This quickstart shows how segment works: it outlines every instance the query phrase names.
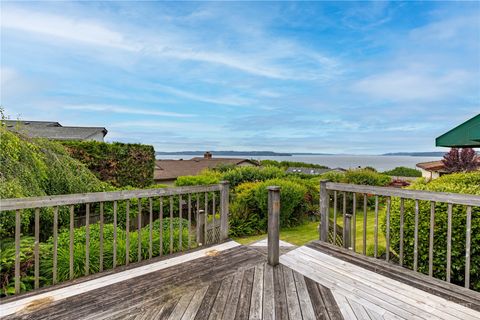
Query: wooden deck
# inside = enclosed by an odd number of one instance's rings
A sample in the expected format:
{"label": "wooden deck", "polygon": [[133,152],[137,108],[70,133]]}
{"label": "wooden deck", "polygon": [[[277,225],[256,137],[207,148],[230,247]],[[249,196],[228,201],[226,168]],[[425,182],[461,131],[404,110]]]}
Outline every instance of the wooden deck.
{"label": "wooden deck", "polygon": [[[411,272],[384,268],[364,257],[360,259],[342,249],[315,242],[288,252],[280,257],[280,265],[273,267],[267,265],[265,255],[260,251],[231,242],[221,244],[126,270],[66,286],[55,287],[36,295],[25,295],[3,301],[0,310],[3,319],[197,319],[414,319],[480,319],[480,294],[443,283],[437,280],[409,277]],[[415,288],[410,284],[418,284],[420,288],[429,288],[429,292]],[[393,280],[389,273],[397,277]]]}

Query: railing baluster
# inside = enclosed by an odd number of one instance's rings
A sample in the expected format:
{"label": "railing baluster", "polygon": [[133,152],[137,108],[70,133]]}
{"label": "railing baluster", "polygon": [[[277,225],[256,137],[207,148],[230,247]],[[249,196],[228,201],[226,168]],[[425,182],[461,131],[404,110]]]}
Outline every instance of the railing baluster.
{"label": "railing baluster", "polygon": [[191,208],[192,210],[191,203],[191,193],[189,193],[188,196],[188,249],[192,248],[191,247]]}
{"label": "railing baluster", "polygon": [[220,184],[220,240],[225,240],[228,238],[229,224],[228,226],[229,206],[229,185],[228,181],[221,181]]}
{"label": "railing baluster", "polygon": [[15,281],[14,285],[16,294],[20,293],[20,252],[21,230],[21,211],[17,209],[15,215],[15,272],[14,270],[15,277]]}
{"label": "railing baluster", "polygon": [[53,276],[52,283],[55,284],[57,283],[57,270],[58,250],[58,206],[54,206],[54,214],[53,235],[53,271]]}
{"label": "railing baluster", "polygon": [[74,277],[74,205],[70,205],[69,210],[70,215],[69,238],[69,277],[71,281]]}
{"label": "railing baluster", "polygon": [[142,242],[141,233],[142,215],[142,211],[141,198],[138,198],[138,205],[137,224],[137,260],[139,263],[142,259]]}
{"label": "railing baluster", "polygon": [[353,233],[352,240],[352,247],[354,252],[356,252],[356,193],[352,193],[353,197],[352,210],[352,217],[353,221],[352,226],[352,235]]}
{"label": "railing baluster", "polygon": [[204,232],[200,229],[200,199],[199,201],[200,196],[197,192],[196,197],[196,214],[195,212],[196,220],[196,239],[197,245],[200,245],[200,241],[202,246],[203,244],[203,240],[201,243],[200,238],[201,240],[200,232]]}
{"label": "railing baluster", "polygon": [[415,207],[414,226],[414,264],[413,268],[416,272],[418,268],[418,236],[419,208],[419,201],[415,199]]}
{"label": "railing baluster", "polygon": [[183,251],[182,237],[183,232],[182,227],[182,208],[183,210],[182,201],[182,195],[179,195],[179,232],[179,250],[182,251]]}
{"label": "railing baluster", "polygon": [[400,198],[400,230],[399,247],[400,245],[399,252],[399,265],[403,267],[404,253],[404,198]]}
{"label": "railing baluster", "polygon": [[212,232],[212,242],[215,243],[216,241],[216,222],[215,218],[216,212],[216,203],[215,192],[212,192],[212,221],[213,225]]}
{"label": "railing baluster", "polygon": [[367,194],[363,194],[363,235],[363,255],[366,255],[367,239],[366,234],[367,236]]}
{"label": "railing baluster", "polygon": [[204,227],[205,225],[204,232],[204,245],[207,245],[208,243],[208,194],[209,193],[205,192],[204,217]]}
{"label": "railing baluster", "polygon": [[102,272],[104,267],[104,203],[100,201],[100,214],[99,235],[99,271]]}
{"label": "railing baluster", "polygon": [[125,260],[125,265],[127,265],[129,264],[130,256],[130,200],[126,200],[126,223],[125,227],[126,229],[126,233]]}
{"label": "railing baluster", "polygon": [[347,239],[347,231],[349,228],[347,227],[346,206],[347,203],[346,198],[346,192],[344,192],[342,193],[343,197],[342,213],[343,225],[342,235],[344,247],[349,248],[347,247],[346,247],[349,242]]}
{"label": "railing baluster", "polygon": [[153,225],[153,209],[152,198],[149,197],[148,199],[149,203],[149,259],[151,259],[153,255],[153,241],[152,237]]}
{"label": "railing baluster", "polygon": [[163,197],[160,197],[160,201],[159,199],[160,205],[159,215],[160,227],[160,232],[159,230],[160,236],[160,256],[163,256],[163,230],[164,232],[163,223]]}
{"label": "railing baluster", "polygon": [[470,260],[471,238],[471,224],[472,212],[472,208],[471,206],[467,206],[467,210],[466,212],[467,216],[466,221],[466,240],[465,261],[465,282],[464,286],[468,289],[470,286]]}
{"label": "railing baluster", "polygon": [[113,268],[117,267],[116,266],[117,258],[117,208],[118,204],[117,201],[114,201],[113,206],[114,204],[113,221]]}
{"label": "railing baluster", "polygon": [[86,205],[86,214],[85,237],[86,241],[85,252],[85,275],[89,275],[89,263],[90,261],[89,256],[90,250],[89,252],[90,242],[90,228],[89,224],[90,210],[90,205],[88,202]]}
{"label": "railing baluster", "polygon": [[448,202],[447,213],[448,217],[447,224],[448,225],[447,230],[447,264],[446,277],[446,281],[449,282],[451,281],[451,250],[452,230],[452,204]]}
{"label": "railing baluster", "polygon": [[387,197],[386,202],[386,261],[389,262],[390,258],[390,218],[391,202],[391,198],[389,197]]}
{"label": "railing baluster", "polygon": [[334,204],[333,223],[333,244],[336,245],[337,243],[337,191],[334,191]]}
{"label": "railing baluster", "polygon": [[375,197],[375,208],[374,227],[374,257],[377,258],[378,254],[378,212],[379,200],[377,194]]}
{"label": "railing baluster", "polygon": [[432,277],[433,275],[433,254],[434,236],[434,232],[435,206],[435,202],[431,200],[430,207],[430,221],[429,242],[429,276]]}
{"label": "railing baluster", "polygon": [[35,237],[34,258],[35,262],[34,279],[34,288],[37,289],[39,288],[39,239],[40,221],[39,217],[40,213],[40,208],[35,208]]}
{"label": "railing baluster", "polygon": [[169,246],[170,244],[170,254],[174,253],[173,252],[173,196],[170,196],[169,200],[170,208],[170,224],[169,222],[170,241]]}

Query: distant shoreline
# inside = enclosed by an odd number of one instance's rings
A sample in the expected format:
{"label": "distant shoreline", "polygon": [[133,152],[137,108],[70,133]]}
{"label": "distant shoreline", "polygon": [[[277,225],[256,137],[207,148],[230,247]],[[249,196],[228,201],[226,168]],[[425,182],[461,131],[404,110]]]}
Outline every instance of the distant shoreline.
{"label": "distant shoreline", "polygon": [[[300,156],[346,156],[350,154],[340,154],[318,153],[282,153],[270,151],[209,151],[215,156],[279,156],[283,157]],[[398,152],[396,153],[388,153],[377,155],[370,155],[373,156],[400,156],[423,157],[442,157],[446,152]],[[188,151],[168,152],[164,152],[158,151],[154,153],[161,156],[170,155],[180,155],[203,156],[204,151]],[[352,154],[352,156],[365,156],[363,155],[357,155]]]}

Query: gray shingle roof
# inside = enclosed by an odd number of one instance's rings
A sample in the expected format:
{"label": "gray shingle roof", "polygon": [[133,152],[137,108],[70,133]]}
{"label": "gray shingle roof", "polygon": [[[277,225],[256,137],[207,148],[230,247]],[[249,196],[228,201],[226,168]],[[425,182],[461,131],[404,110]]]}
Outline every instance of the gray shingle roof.
{"label": "gray shingle roof", "polygon": [[35,138],[43,138],[59,140],[88,140],[98,134],[102,134],[102,138],[109,132],[103,127],[80,127],[62,126],[59,122],[43,121],[26,121],[4,120],[8,130],[20,133]]}

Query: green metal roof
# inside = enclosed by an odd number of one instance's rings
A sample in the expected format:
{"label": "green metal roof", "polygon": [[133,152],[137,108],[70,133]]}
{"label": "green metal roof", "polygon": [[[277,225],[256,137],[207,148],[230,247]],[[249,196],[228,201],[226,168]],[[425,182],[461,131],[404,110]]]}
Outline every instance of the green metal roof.
{"label": "green metal roof", "polygon": [[476,148],[480,147],[480,114],[479,114],[468,120],[454,128],[440,136],[436,138],[436,146],[447,147],[453,147],[462,148],[469,147]]}

